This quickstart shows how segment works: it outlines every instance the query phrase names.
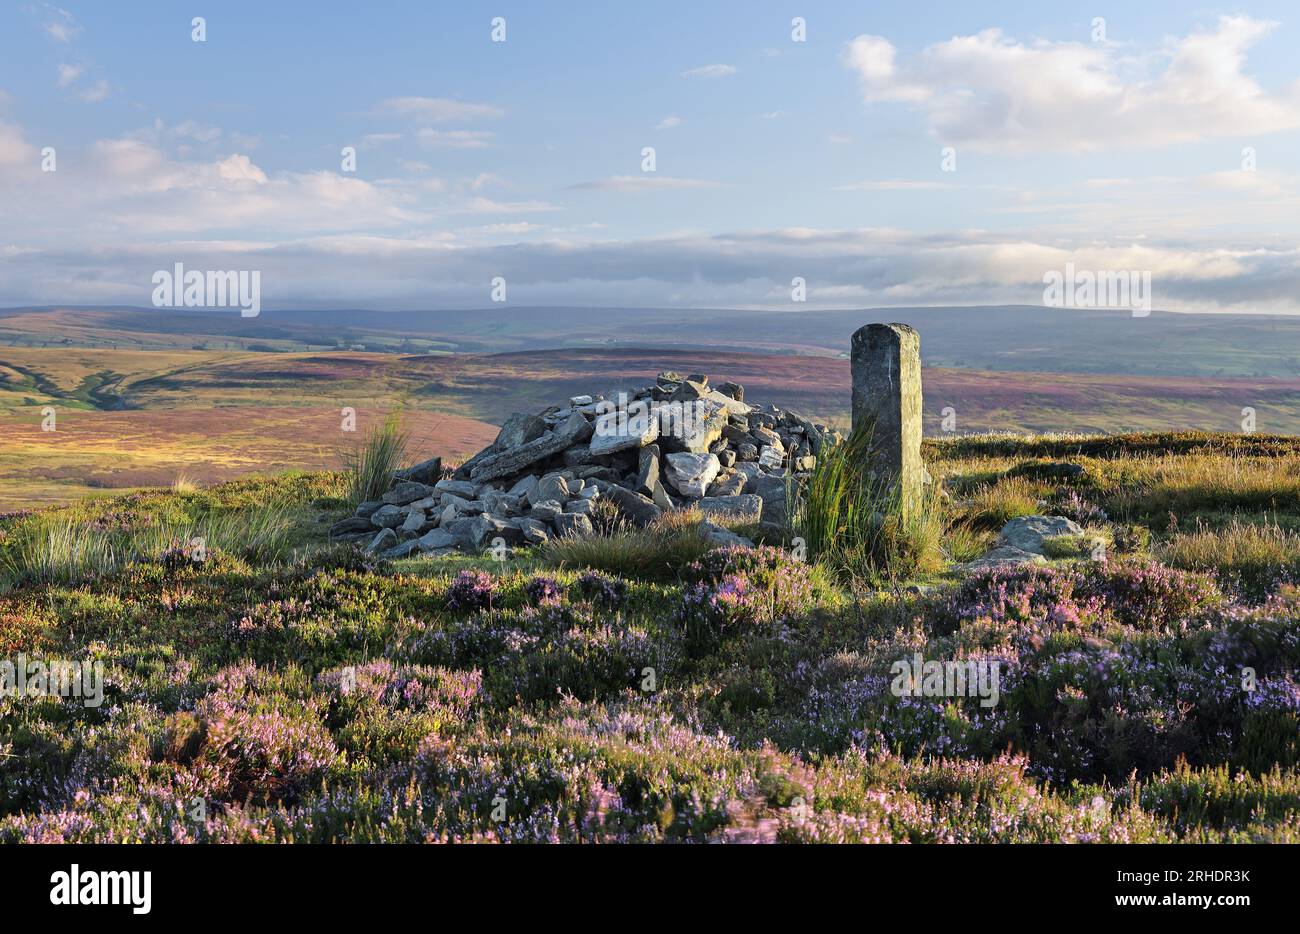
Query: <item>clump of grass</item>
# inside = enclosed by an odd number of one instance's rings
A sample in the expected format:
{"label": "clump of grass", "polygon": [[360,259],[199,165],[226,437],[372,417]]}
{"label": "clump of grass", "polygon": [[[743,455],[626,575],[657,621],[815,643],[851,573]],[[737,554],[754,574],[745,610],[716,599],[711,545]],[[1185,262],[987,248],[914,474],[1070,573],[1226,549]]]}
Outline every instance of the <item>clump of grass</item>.
{"label": "clump of grass", "polygon": [[1276,590],[1279,584],[1300,579],[1300,534],[1283,528],[1274,522],[1252,522],[1234,518],[1228,524],[1214,529],[1200,522],[1195,531],[1173,535],[1159,550],[1160,559],[1168,565],[1184,569],[1215,572],[1226,587],[1259,599]]}
{"label": "clump of grass", "polygon": [[1120,478],[1124,481],[1107,502],[1108,513],[1144,519],[1173,513],[1180,516],[1210,511],[1294,509],[1300,501],[1300,457],[1293,455],[1259,457],[1225,454],[1201,453],[1183,456],[1164,455],[1135,458],[1120,465],[1124,468]]}
{"label": "clump of grass", "polygon": [[962,521],[952,524],[946,531],[943,543],[943,549],[948,559],[956,563],[962,563],[975,560],[989,550],[995,539],[995,534],[987,530],[978,529],[968,522]]}
{"label": "clump of grass", "polygon": [[396,415],[390,415],[379,425],[372,428],[356,448],[344,454],[345,469],[348,477],[348,496],[353,505],[381,498],[391,485],[394,473],[402,466],[409,440],[409,434],[401,429],[399,420]]}
{"label": "clump of grass", "polygon": [[600,498],[594,502],[589,518],[597,534],[603,536],[611,536],[626,530],[628,526],[627,520],[621,511],[611,500]]}
{"label": "clump of grass", "polygon": [[981,527],[999,529],[1007,522],[1017,517],[1036,514],[1039,510],[1038,501],[1038,483],[1022,477],[1010,477],[976,488],[964,508],[971,522]]}
{"label": "clump of grass", "polygon": [[675,580],[687,565],[699,559],[714,546],[701,533],[698,521],[692,521],[690,516],[677,513],[668,513],[645,528],[620,527],[611,534],[582,537],[573,536],[553,539],[537,550],[537,557],[544,563],[556,567],[593,569],[628,578],[643,580]]}
{"label": "clump of grass", "polygon": [[130,558],[150,558],[158,555],[176,542],[188,543],[201,539],[206,550],[217,550],[240,555],[260,563],[283,559],[289,549],[297,522],[297,514],[287,507],[272,505],[261,509],[213,512],[188,522],[152,526],[129,536],[126,552]]}
{"label": "clump of grass", "polygon": [[34,516],[25,519],[12,529],[6,538],[4,551],[0,555],[0,581],[12,584],[31,582],[66,584],[109,573],[120,567],[123,557],[117,536],[95,531],[69,513]]}
{"label": "clump of grass", "polygon": [[9,533],[0,552],[0,584],[15,586],[23,584],[67,584],[94,579],[114,573],[132,561],[155,559],[174,548],[203,544],[197,554],[218,550],[266,563],[284,558],[291,545],[296,524],[296,513],[287,507],[270,506],[258,509],[211,512],[199,517],[111,527],[67,511],[36,514],[24,518]]}
{"label": "clump of grass", "polygon": [[795,523],[808,548],[809,555],[842,577],[899,580],[937,569],[942,563],[943,514],[935,498],[929,495],[914,503],[903,503],[898,485],[882,489],[862,468],[870,447],[871,430],[859,428],[845,441],[823,451],[799,498]]}
{"label": "clump of grass", "polygon": [[1125,804],[1132,803],[1171,822],[1180,833],[1194,835],[1208,828],[1216,830],[1255,823],[1267,825],[1283,824],[1300,810],[1300,775],[1293,770],[1284,770],[1276,765],[1258,774],[1243,770],[1232,771],[1226,764],[1194,769],[1183,759],[1171,770],[1163,770],[1144,781],[1132,781],[1117,793],[1118,802]]}
{"label": "clump of grass", "polygon": [[1045,537],[1043,541],[1043,554],[1050,559],[1082,559],[1089,558],[1100,559],[1114,550],[1114,539],[1110,529],[1103,527],[1086,529],[1082,534],[1064,534]]}
{"label": "clump of grass", "polygon": [[180,473],[173,481],[171,485],[172,492],[180,494],[189,494],[199,491],[199,484],[193,479],[184,473]]}

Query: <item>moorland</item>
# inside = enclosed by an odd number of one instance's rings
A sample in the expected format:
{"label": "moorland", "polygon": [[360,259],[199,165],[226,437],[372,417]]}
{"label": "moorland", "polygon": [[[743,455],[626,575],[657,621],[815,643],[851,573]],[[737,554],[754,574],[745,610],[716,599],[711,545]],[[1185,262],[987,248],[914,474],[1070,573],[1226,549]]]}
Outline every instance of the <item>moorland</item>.
{"label": "moorland", "polygon": [[[5,656],[91,658],[104,664],[104,703],[96,708],[58,697],[0,699],[0,841],[640,841],[1117,842],[1300,841],[1300,489],[1300,440],[1270,435],[1167,433],[1102,436],[995,436],[926,441],[925,454],[936,486],[924,519],[886,541],[887,561],[846,561],[842,548],[815,549],[801,561],[789,546],[802,529],[738,529],[759,539],[759,549],[712,549],[688,514],[496,558],[484,554],[388,561],[328,541],[326,529],[353,509],[348,473],[316,472],[138,493],[0,519],[0,640]],[[1000,703],[988,709],[975,698],[898,696],[887,688],[895,660],[914,656],[998,660],[1002,673]],[[1040,512],[1072,517],[1084,533],[1051,542],[1049,563],[969,570],[1009,518]]]}

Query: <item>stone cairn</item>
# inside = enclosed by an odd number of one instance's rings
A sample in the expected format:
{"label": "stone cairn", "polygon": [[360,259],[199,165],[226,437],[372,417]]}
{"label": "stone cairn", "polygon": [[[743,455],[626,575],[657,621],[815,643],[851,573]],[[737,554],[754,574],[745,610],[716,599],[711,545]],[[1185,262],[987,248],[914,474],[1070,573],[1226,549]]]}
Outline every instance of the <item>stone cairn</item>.
{"label": "stone cairn", "polygon": [[[717,544],[753,544],[711,520],[721,518],[788,528],[793,510],[789,498],[809,476],[823,450],[844,440],[837,432],[792,411],[746,403],[743,386],[727,381],[711,387],[706,376],[663,372],[652,385],[610,398],[582,394],[536,414],[514,414],[504,423],[495,441],[446,476],[438,457],[397,473],[391,489],[379,500],[359,504],[355,515],[331,527],[335,540],[368,542],[368,551],[392,558],[545,543],[553,537],[594,535],[593,515],[602,508],[637,526],[646,526],[668,511],[695,507],[702,515],[701,530]],[[927,476],[921,457],[921,396],[919,335],[904,324],[872,324],[858,330],[851,340],[853,427],[872,430],[866,463],[860,466],[881,488],[898,486],[906,509],[920,499]]]}
{"label": "stone cairn", "polygon": [[743,386],[727,381],[711,387],[706,376],[664,372],[648,387],[610,397],[580,395],[533,415],[512,414],[493,443],[446,476],[437,458],[399,472],[383,499],[359,504],[355,515],[332,526],[330,535],[336,540],[368,542],[368,550],[389,558],[480,550],[502,543],[508,546],[543,544],[553,537],[595,534],[592,516],[602,504],[633,525],[644,527],[669,510],[696,507],[703,515],[702,532],[718,544],[745,544],[749,541],[710,520],[719,518],[784,527],[789,524],[788,491],[807,478],[824,446],[842,441],[839,434],[792,411],[745,403]]}

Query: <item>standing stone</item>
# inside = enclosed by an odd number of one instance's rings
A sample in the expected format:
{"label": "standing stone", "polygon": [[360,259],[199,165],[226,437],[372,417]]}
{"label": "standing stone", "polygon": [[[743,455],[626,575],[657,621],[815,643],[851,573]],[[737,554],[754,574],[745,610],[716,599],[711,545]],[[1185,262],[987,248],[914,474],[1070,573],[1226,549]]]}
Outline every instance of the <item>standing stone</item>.
{"label": "standing stone", "polygon": [[852,335],[851,354],[852,384],[852,422],[854,430],[867,429],[872,433],[866,468],[883,488],[899,484],[902,503],[907,510],[921,501],[925,472],[921,457],[922,405],[919,335],[913,328],[903,324],[870,324],[859,329]]}

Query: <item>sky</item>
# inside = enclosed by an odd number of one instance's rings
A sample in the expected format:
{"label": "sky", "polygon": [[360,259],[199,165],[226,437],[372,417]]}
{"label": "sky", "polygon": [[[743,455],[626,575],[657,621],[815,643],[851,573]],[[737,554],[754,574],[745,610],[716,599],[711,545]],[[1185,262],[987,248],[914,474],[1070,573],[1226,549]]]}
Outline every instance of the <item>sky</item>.
{"label": "sky", "polygon": [[780,308],[1042,303],[1045,273],[1067,269],[1148,273],[1156,309],[1300,314],[1300,6],[1280,1],[1218,7],[1175,2],[1097,3],[925,2],[496,3],[39,2],[0,0],[0,304],[149,305],[158,269],[259,270],[263,308],[352,307],[406,309],[486,307],[499,278],[509,304]]}

